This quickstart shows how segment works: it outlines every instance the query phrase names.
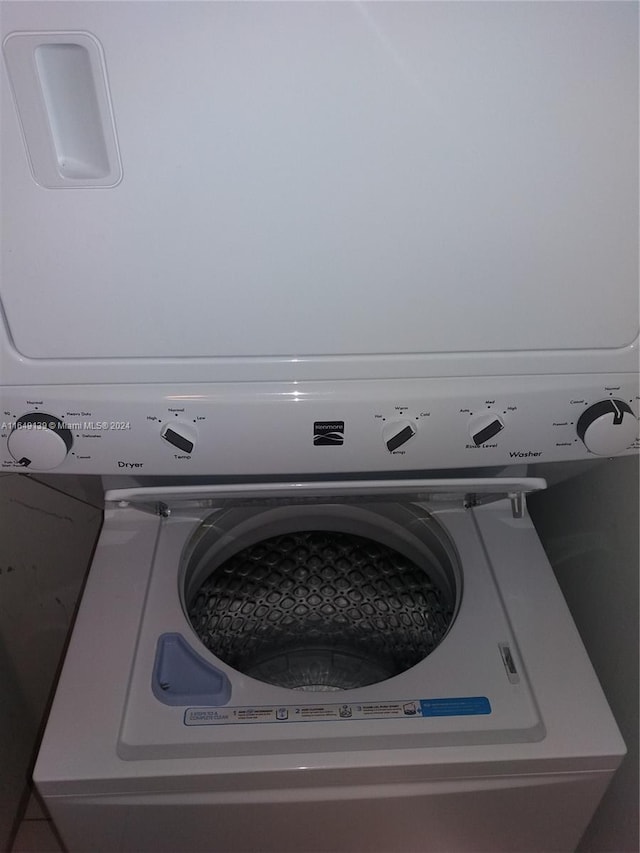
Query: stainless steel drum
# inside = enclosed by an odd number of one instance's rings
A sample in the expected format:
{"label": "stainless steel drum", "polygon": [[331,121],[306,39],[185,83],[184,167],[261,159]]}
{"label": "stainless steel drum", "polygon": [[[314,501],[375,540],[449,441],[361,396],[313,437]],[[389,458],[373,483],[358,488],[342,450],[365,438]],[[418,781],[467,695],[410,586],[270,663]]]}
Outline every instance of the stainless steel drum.
{"label": "stainless steel drum", "polygon": [[[210,524],[188,565],[185,609],[192,626],[203,644],[218,658],[240,672],[265,682],[299,690],[320,691],[349,689],[383,681],[409,669],[430,654],[444,638],[454,619],[459,595],[451,554],[434,531],[433,520],[422,519],[419,539],[405,530],[392,545],[390,532],[377,522],[377,515],[365,510],[366,521],[355,507],[333,507],[333,513],[301,512],[299,507],[282,532],[282,518],[275,519],[275,535],[259,536],[271,529],[269,524],[252,525],[248,544],[246,530],[234,539],[235,549],[229,547],[228,532],[217,523]],[[210,538],[220,547],[208,548]]]}

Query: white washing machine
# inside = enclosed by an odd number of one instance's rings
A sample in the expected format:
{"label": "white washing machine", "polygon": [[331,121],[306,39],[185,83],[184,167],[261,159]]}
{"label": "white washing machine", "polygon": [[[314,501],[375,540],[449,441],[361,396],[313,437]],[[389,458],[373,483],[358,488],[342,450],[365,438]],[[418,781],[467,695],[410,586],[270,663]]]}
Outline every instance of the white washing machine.
{"label": "white washing machine", "polygon": [[524,494],[544,487],[544,480],[488,479],[482,480],[282,483],[276,486],[149,488],[107,492],[108,510],[35,771],[35,781],[69,850],[132,851],[511,851],[572,850],[623,756],[624,745],[525,508]]}
{"label": "white washing machine", "polygon": [[638,454],[638,4],[628,3],[249,2],[62,2],[3,0],[0,21],[3,57],[1,151],[3,232],[0,331],[0,471],[106,478],[106,516],[33,775],[69,851],[417,851],[567,851],[575,848],[625,750],[526,510],[526,493],[545,487],[525,466]]}

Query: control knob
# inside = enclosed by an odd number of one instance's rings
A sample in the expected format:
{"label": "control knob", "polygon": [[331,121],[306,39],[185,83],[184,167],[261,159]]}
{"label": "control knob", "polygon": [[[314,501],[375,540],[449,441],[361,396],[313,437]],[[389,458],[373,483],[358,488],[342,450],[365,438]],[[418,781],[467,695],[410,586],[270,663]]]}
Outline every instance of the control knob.
{"label": "control knob", "polygon": [[170,421],[162,425],[161,434],[162,439],[170,445],[185,454],[190,455],[194,449],[197,436],[196,431],[192,426],[181,421]]}
{"label": "control knob", "polygon": [[18,419],[8,438],[8,449],[14,459],[25,468],[31,468],[39,470],[47,470],[55,468],[63,462],[71,448],[73,441],[71,433],[56,416],[41,412],[25,414]]}
{"label": "control knob", "polygon": [[399,448],[412,438],[416,432],[416,428],[414,424],[407,420],[401,420],[392,422],[385,425],[383,432],[383,439],[389,452],[393,452]]}
{"label": "control knob", "polygon": [[618,399],[606,399],[598,402],[590,406],[583,412],[578,421],[576,427],[578,435],[588,449],[593,453],[600,456],[610,456],[623,451],[638,437],[638,421],[632,410],[628,404]]}
{"label": "control knob", "polygon": [[496,437],[505,428],[504,423],[501,418],[492,413],[483,413],[472,418],[469,423],[468,428],[470,436],[476,447],[482,446]]}

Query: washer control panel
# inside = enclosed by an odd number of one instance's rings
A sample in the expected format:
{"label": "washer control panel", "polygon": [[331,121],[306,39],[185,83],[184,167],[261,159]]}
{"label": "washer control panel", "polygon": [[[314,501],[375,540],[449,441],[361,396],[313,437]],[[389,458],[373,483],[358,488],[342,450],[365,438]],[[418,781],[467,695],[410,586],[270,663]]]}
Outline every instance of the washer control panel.
{"label": "washer control panel", "polygon": [[0,404],[0,470],[57,471],[71,473],[197,476],[224,476],[425,470],[563,461],[637,453],[640,448],[638,415],[640,398],[636,375],[595,377],[579,376],[492,377],[488,378],[278,383],[200,384],[175,388],[152,385],[57,386],[3,389]]}

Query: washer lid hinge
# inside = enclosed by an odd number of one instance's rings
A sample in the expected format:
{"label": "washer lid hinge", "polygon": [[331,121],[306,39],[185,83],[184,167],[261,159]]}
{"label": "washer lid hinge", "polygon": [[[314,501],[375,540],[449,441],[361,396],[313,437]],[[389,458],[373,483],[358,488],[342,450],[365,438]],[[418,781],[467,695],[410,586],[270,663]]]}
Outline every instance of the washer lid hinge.
{"label": "washer lid hinge", "polygon": [[522,518],[524,514],[524,493],[520,491],[520,492],[509,493],[508,496],[511,504],[512,514],[514,519]]}
{"label": "washer lid hinge", "polygon": [[[467,493],[464,497],[463,505],[466,510],[504,498],[504,493],[500,494],[493,494],[487,493],[483,494],[471,493]],[[525,501],[524,498],[525,492],[521,491],[515,492],[508,492],[507,496],[510,500],[513,518],[518,519],[523,517]]]}
{"label": "washer lid hinge", "polygon": [[132,502],[127,500],[120,500],[115,502],[115,506],[120,509],[125,509],[131,506],[140,511],[153,515],[165,518],[171,516],[171,508],[163,501]]}

